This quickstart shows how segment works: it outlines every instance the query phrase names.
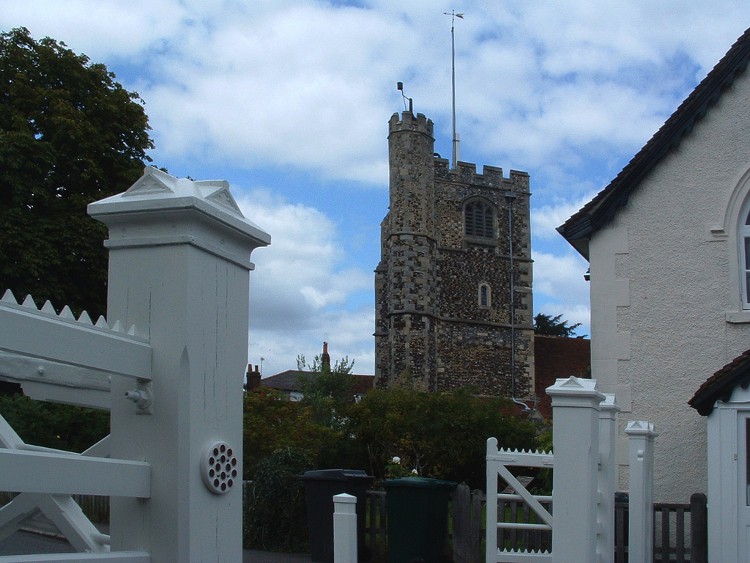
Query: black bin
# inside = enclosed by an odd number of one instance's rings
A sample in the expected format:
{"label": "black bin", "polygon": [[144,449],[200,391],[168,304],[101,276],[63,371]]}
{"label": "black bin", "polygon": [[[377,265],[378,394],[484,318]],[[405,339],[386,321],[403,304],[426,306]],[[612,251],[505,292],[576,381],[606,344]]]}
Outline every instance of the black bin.
{"label": "black bin", "polygon": [[387,513],[388,557],[389,563],[410,563],[415,560],[426,563],[441,563],[445,560],[443,554],[447,539],[448,508],[451,492],[458,484],[454,482],[420,477],[408,477],[385,481]]}
{"label": "black bin", "polygon": [[332,563],[334,558],[333,547],[333,513],[334,509],[333,496],[344,493],[357,497],[357,519],[358,553],[359,561],[368,561],[369,553],[365,546],[365,526],[367,491],[374,479],[362,470],[333,469],[307,471],[301,476],[305,489],[311,558],[313,562]]}

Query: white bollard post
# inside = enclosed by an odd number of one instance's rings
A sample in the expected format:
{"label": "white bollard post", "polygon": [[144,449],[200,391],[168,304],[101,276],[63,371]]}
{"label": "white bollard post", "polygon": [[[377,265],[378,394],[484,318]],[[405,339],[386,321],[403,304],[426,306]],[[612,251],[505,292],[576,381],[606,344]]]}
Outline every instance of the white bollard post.
{"label": "white bollard post", "polygon": [[596,380],[571,378],[557,379],[555,384],[547,389],[547,394],[552,397],[554,462],[553,483],[553,517],[552,560],[557,563],[596,563],[597,534],[596,508],[599,498],[598,489],[599,439],[599,405],[606,397],[596,389]]}
{"label": "white bollard post", "polygon": [[620,409],[615,402],[615,396],[611,394],[605,394],[605,400],[600,404],[599,423],[599,452],[600,456],[599,485],[600,501],[598,507],[599,534],[597,540],[597,552],[598,560],[602,563],[612,563],[614,559],[615,525],[615,501],[614,496],[616,485],[615,447],[616,433],[616,417]]}
{"label": "white bollard post", "polygon": [[652,423],[644,421],[629,421],[625,431],[629,439],[629,559],[633,561],[653,561],[653,524],[654,520],[653,499],[654,440],[657,435]]}
{"label": "white bollard post", "polygon": [[334,563],[355,563],[357,560],[357,518],[356,509],[357,497],[348,494],[342,493],[333,496],[334,508],[333,522],[334,544]]}
{"label": "white bollard post", "polygon": [[126,328],[133,325],[152,347],[152,382],[113,378],[111,386],[111,454],[114,458],[148,461],[151,465],[151,497],[145,500],[117,497],[111,498],[111,545],[113,551],[148,550],[152,562],[194,561],[235,562],[242,559],[242,383],[247,361],[247,347],[250,251],[270,243],[270,236],[243,217],[225,182],[178,179],[150,166],[127,192],[89,204],[89,214],[109,228],[108,318],[120,320]]}

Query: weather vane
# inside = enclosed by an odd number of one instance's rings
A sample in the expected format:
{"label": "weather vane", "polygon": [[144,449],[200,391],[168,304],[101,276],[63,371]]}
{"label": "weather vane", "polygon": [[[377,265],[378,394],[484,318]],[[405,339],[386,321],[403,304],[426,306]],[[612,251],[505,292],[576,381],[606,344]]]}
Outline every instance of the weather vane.
{"label": "weather vane", "polygon": [[452,127],[453,131],[452,148],[452,168],[456,169],[457,166],[459,143],[458,135],[456,129],[455,74],[455,40],[454,23],[456,17],[463,19],[465,14],[461,13],[456,13],[454,9],[449,12],[444,12],[444,15],[448,15],[451,16],[451,32],[452,54]]}

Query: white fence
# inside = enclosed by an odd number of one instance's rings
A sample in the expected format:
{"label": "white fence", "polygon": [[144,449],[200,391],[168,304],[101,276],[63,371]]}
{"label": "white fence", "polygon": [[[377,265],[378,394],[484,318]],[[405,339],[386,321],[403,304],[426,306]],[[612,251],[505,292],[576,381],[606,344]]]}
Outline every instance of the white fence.
{"label": "white fence", "polygon": [[[559,380],[546,391],[552,397],[554,454],[498,450],[496,438],[489,438],[487,445],[487,515],[486,562],[529,562],[548,561],[564,563],[574,561],[583,563],[610,562],[614,561],[614,503],[615,481],[614,447],[617,407],[612,396],[603,394],[596,390],[596,381],[572,377]],[[646,561],[653,560],[653,518],[652,499],[654,426],[646,422],[630,422],[626,430],[630,440],[630,561]],[[552,529],[552,550],[541,553],[506,549],[498,544],[498,528],[535,529]],[[513,467],[553,468],[552,514],[540,504],[549,498],[531,495],[509,469]],[[519,524],[505,521],[505,514],[498,514],[498,499],[524,500],[538,516],[538,524]],[[513,490],[512,494],[498,493],[498,476]]]}
{"label": "white fence", "polygon": [[[19,382],[29,397],[111,410],[111,435],[80,455],[26,445],[0,415],[0,489],[22,493],[0,509],[0,539],[14,532],[28,518],[41,511],[55,523],[81,554],[28,555],[23,561],[241,561],[242,380],[247,360],[247,340],[250,257],[252,250],[270,243],[270,237],[243,217],[225,182],[197,182],[173,177],[154,168],[147,168],[142,178],[122,194],[89,205],[89,214],[109,226],[108,319],[93,323],[84,312],[77,320],[66,307],[59,315],[48,303],[39,311],[29,297],[20,303],[8,292],[0,303],[0,379]],[[110,495],[110,537],[99,533],[74,502],[70,494]],[[0,561],[18,560],[10,555]]]}

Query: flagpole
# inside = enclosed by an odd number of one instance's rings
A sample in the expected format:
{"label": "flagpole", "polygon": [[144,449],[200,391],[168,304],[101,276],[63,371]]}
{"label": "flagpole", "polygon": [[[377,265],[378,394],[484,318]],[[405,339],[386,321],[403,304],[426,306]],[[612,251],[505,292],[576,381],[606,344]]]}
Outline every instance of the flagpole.
{"label": "flagpole", "polygon": [[453,9],[450,13],[446,12],[443,14],[450,15],[452,19],[451,30],[452,60],[452,130],[453,134],[452,143],[452,159],[451,168],[456,170],[459,150],[459,141],[456,129],[456,115],[455,70],[455,27],[454,22],[456,17],[463,19],[463,13],[456,13]]}

